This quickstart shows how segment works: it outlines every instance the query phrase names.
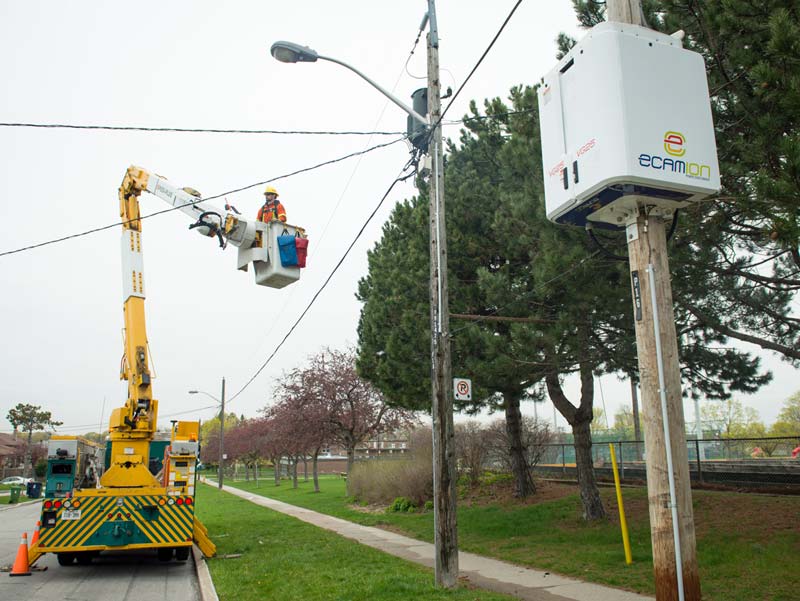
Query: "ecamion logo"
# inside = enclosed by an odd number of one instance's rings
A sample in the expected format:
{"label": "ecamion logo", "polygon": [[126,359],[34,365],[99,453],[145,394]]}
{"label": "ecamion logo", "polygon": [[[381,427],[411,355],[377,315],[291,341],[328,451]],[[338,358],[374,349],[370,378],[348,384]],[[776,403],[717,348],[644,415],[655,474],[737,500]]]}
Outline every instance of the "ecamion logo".
{"label": "ecamion logo", "polygon": [[669,155],[681,157],[685,154],[686,150],[684,147],[685,141],[685,137],[681,132],[669,131],[664,134],[664,149]]}
{"label": "ecamion logo", "polygon": [[679,159],[686,154],[686,138],[682,133],[675,131],[666,131],[663,137],[663,148],[669,156],[665,157],[643,153],[638,156],[639,166],[664,171],[683,174],[689,178],[694,179],[711,180],[711,166]]}

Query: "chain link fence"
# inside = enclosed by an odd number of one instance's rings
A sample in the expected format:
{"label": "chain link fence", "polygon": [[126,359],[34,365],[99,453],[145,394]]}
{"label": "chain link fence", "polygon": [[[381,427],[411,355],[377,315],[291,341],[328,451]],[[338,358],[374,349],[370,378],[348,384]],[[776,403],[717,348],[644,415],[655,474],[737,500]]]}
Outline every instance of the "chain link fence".
{"label": "chain link fence", "polygon": [[[792,437],[739,438],[686,439],[691,481],[699,485],[718,485],[735,488],[780,489],[800,493],[800,435]],[[613,480],[609,442],[614,445],[621,481],[641,482],[646,480],[646,464],[647,450],[644,441],[599,441],[594,439],[592,450],[595,473],[600,480]],[[534,470],[541,476],[571,479],[576,478],[575,451],[571,441],[546,445],[541,460]]]}

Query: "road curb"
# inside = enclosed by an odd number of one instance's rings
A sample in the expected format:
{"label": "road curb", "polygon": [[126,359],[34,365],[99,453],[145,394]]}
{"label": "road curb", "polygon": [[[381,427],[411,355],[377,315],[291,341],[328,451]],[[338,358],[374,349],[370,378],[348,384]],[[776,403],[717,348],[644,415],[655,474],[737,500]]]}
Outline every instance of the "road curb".
{"label": "road curb", "polygon": [[218,596],[205,559],[197,545],[192,545],[192,551],[200,592],[201,601],[219,601]]}
{"label": "road curb", "polygon": [[6,504],[0,505],[0,511],[4,511],[12,508],[17,507],[23,506],[35,503],[39,503],[43,500],[41,499],[34,499],[25,501],[12,504]]}

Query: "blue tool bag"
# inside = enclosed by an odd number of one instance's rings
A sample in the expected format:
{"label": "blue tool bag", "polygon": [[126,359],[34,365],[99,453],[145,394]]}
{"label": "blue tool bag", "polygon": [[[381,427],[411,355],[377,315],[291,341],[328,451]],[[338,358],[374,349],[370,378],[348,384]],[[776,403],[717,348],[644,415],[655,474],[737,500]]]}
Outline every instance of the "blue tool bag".
{"label": "blue tool bag", "polygon": [[298,264],[298,260],[295,241],[295,235],[289,233],[285,228],[283,234],[278,237],[278,244],[281,263],[282,267],[296,267]]}

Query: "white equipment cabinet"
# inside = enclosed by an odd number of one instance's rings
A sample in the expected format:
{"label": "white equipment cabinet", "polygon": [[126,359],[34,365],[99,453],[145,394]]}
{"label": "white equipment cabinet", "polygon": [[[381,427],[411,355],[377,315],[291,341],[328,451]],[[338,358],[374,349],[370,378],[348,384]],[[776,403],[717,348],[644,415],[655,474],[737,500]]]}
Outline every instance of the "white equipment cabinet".
{"label": "white equipment cabinet", "polygon": [[720,178],[704,61],[698,53],[683,49],[680,38],[633,25],[607,22],[595,26],[558,64],[543,80],[538,92],[547,218],[557,223],[584,226],[588,220],[602,227],[624,227],[641,203],[665,214],[720,191]]}

